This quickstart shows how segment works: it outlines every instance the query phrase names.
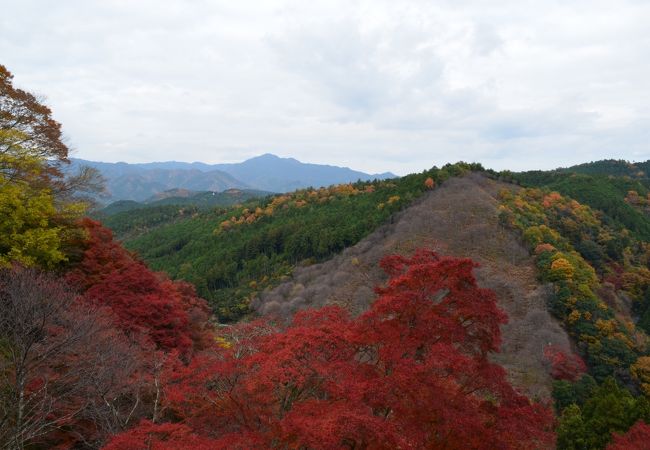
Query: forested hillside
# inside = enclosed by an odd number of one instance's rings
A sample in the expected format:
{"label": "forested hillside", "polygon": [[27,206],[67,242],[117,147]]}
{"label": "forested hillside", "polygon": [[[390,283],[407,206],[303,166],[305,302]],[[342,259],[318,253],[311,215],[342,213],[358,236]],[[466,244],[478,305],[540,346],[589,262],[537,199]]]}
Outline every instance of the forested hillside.
{"label": "forested hillside", "polygon": [[[156,228],[150,232],[125,241],[125,245],[139,254],[155,269],[164,271],[174,278],[181,278],[194,284],[200,294],[211,302],[219,319],[227,321],[235,320],[248,313],[248,303],[264,288],[276,284],[291,273],[293,267],[299,263],[322,260],[357,242],[390,218],[393,214],[445,179],[481,167],[463,164],[428,171],[394,180],[363,182],[317,189],[298,190],[293,193],[263,199],[232,208],[194,213],[190,216]],[[121,234],[129,234],[132,230],[119,228]]]}
{"label": "forested hillside", "polygon": [[637,237],[646,241],[650,240],[650,212],[648,198],[650,191],[650,179],[625,176],[616,176],[606,173],[604,169],[600,172],[590,175],[573,172],[567,171],[552,171],[548,172],[536,171],[519,173],[511,175],[512,179],[523,185],[533,187],[541,187],[557,191],[604,213],[603,219],[614,226],[625,227]]}
{"label": "forested hillside", "polygon": [[628,177],[638,179],[646,179],[650,178],[650,161],[640,162],[631,162],[623,160],[617,160],[611,159],[582,164],[562,169],[557,170],[570,173],[578,173],[590,175],[605,175],[617,177]]}
{"label": "forested hillside", "polygon": [[159,226],[169,224],[174,221],[185,218],[195,217],[202,211],[222,207],[245,204],[252,199],[269,196],[269,193],[262,191],[231,189],[221,192],[211,192],[195,193],[184,197],[172,196],[152,200],[146,203],[131,201],[119,201],[97,211],[91,213],[92,217],[100,221],[113,230],[120,239],[128,239],[146,233]]}
{"label": "forested hillside", "polygon": [[[575,448],[584,445],[588,448],[600,448],[608,441],[610,431],[624,431],[639,417],[646,419],[647,402],[643,386],[648,375],[646,367],[647,337],[644,317],[648,307],[650,279],[649,263],[650,247],[646,241],[635,239],[627,230],[608,226],[601,219],[602,215],[588,207],[552,191],[535,189],[525,189],[513,194],[510,190],[502,192],[501,220],[507,226],[520,230],[524,240],[534,254],[541,279],[554,283],[555,296],[549,306],[555,316],[561,319],[588,363],[590,376],[583,376],[574,383],[558,382],[555,387],[556,408],[562,413],[558,437],[561,448]],[[576,420],[584,423],[582,431],[573,430]],[[607,414],[600,409],[609,401]]]}

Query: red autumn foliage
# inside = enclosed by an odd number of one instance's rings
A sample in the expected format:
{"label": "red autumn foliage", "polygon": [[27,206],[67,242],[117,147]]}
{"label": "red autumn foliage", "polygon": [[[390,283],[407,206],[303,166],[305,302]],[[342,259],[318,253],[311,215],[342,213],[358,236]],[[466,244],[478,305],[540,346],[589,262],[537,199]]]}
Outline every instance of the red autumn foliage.
{"label": "red autumn foliage", "polygon": [[510,449],[553,448],[554,441],[552,412],[517,393],[507,382],[503,368],[487,361],[487,353],[499,349],[500,326],[507,318],[496,306],[494,292],[479,288],[471,271],[476,266],[471,260],[443,257],[422,249],[410,258],[395,256],[385,258],[381,264],[391,277],[387,286],[377,290],[379,296],[369,311],[352,319],[343,308],[334,306],[297,313],[290,325],[280,328],[265,320],[230,328],[224,338],[231,344],[194,358],[190,364],[170,368],[165,376],[165,404],[167,415],[184,424],[165,424],[174,432],[161,438],[156,427],[146,422],[109,442],[108,449],[165,448],[177,432],[211,448],[365,448]]}
{"label": "red autumn foliage", "polygon": [[638,421],[635,425],[630,428],[625,434],[621,434],[613,433],[613,438],[611,443],[607,446],[607,450],[643,450],[648,449],[650,442],[650,426],[642,421]]}
{"label": "red autumn foliage", "polygon": [[609,273],[604,277],[604,281],[610,283],[614,286],[617,291],[623,289],[623,276],[625,272],[624,267],[617,263],[611,263],[609,266]]}
{"label": "red autumn foliage", "polygon": [[186,356],[194,349],[204,348],[209,340],[208,309],[205,301],[197,297],[192,287],[185,282],[173,282],[152,271],[114,240],[111,231],[91,219],[83,219],[82,224],[88,234],[88,238],[82,260],[68,273],[67,280],[73,285],[83,290],[87,300],[109,308],[118,319],[117,325],[130,336],[144,334],[162,350],[177,350]]}
{"label": "red autumn foliage", "polygon": [[0,409],[3,413],[0,422],[0,442],[11,448],[72,448],[80,445],[93,447],[104,441],[108,435],[118,433],[138,422],[143,410],[141,400],[148,395],[149,368],[146,361],[153,350],[142,343],[129,340],[114,325],[114,319],[110,311],[84,302],[64,283],[50,274],[15,266],[10,269],[0,270],[0,336],[11,337],[2,341],[3,352],[0,362],[2,385],[0,392]]}
{"label": "red autumn foliage", "polygon": [[110,442],[108,447],[115,450],[132,450],[139,448],[154,450],[175,450],[183,448],[190,448],[194,450],[210,450],[214,449],[214,441],[208,438],[203,438],[197,435],[187,426],[180,424],[164,423],[166,424],[155,424],[149,421],[142,421],[137,428],[133,430],[114,437]]}
{"label": "red autumn foliage", "polygon": [[568,356],[556,346],[552,345],[548,345],[544,350],[544,355],[551,365],[551,376],[556,379],[560,380],[577,381],[586,371],[586,366],[584,362],[579,356],[575,355]]}

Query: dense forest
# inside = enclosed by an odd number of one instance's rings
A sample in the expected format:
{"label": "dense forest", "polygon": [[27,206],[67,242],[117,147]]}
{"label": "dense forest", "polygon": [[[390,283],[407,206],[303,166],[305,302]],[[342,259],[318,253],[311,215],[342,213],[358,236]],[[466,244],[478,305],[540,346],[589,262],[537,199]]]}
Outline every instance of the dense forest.
{"label": "dense forest", "polygon": [[512,179],[523,185],[531,187],[543,187],[570,197],[603,213],[603,219],[613,226],[625,227],[639,239],[650,240],[650,226],[648,219],[650,212],[648,198],[650,191],[650,178],[632,178],[626,175],[619,177],[600,173],[584,174],[577,172],[553,171],[549,172],[531,171],[511,175]]}
{"label": "dense forest", "polygon": [[[88,218],[91,197],[102,188],[95,170],[66,171],[69,151],[49,108],[31,94],[14,87],[10,72],[0,65],[0,444],[3,448],[214,449],[284,448],[607,449],[643,449],[650,438],[650,351],[650,260],[647,165],[608,161],[549,172],[496,173],[477,164],[457,163],[398,178],[302,189],[286,194],[242,199],[234,204],[160,204]],[[553,291],[548,308],[572,339],[575,353],[570,354],[548,345],[542,350],[553,382],[553,404],[523,395],[510,381],[507,371],[492,360],[501,347],[501,328],[508,320],[494,291],[478,285],[476,263],[468,258],[447,256],[425,248],[380,259],[386,282],[374,287],[376,297],[367,310],[357,314],[338,304],[303,310],[290,317],[255,315],[249,305],[259,294],[289,278],[296,267],[322,262],[355,244],[455,178],[470,174],[507,181],[493,206],[501,226],[517,234],[534,259],[538,279]]]}

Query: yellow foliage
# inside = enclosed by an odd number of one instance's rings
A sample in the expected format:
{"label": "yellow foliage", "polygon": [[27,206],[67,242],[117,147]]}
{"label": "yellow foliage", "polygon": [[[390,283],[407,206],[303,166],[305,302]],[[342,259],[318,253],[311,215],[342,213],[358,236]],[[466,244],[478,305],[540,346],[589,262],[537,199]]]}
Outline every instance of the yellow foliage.
{"label": "yellow foliage", "polygon": [[524,238],[529,245],[536,247],[541,244],[546,244],[550,245],[550,242],[556,242],[560,240],[560,235],[554,230],[545,225],[541,225],[537,226],[532,226],[528,228],[524,231]]}
{"label": "yellow foliage", "polygon": [[524,209],[527,205],[528,206],[527,204],[522,198],[518,197],[516,199],[515,197],[514,204],[515,206],[520,209]]}
{"label": "yellow foliage", "polygon": [[568,323],[572,324],[576,322],[580,319],[581,315],[580,311],[576,310],[574,310],[568,315],[567,319]]}
{"label": "yellow foliage", "polygon": [[613,337],[623,342],[627,347],[631,348],[635,348],[635,345],[633,341],[627,336],[623,333],[619,332],[614,332]]}
{"label": "yellow foliage", "polygon": [[0,268],[15,262],[28,266],[37,266],[52,269],[67,258],[62,249],[73,239],[80,238],[83,232],[73,224],[86,210],[87,204],[70,196],[79,187],[93,188],[92,171],[80,171],[78,177],[72,176],[73,181],[65,179],[62,172],[66,162],[68,147],[61,141],[60,126],[51,116],[50,111],[29,93],[17,90],[12,85],[12,75],[0,66],[0,158]]}
{"label": "yellow foliage", "polygon": [[578,339],[582,342],[588,343],[588,344],[599,347],[603,345],[601,342],[596,336],[592,336],[587,334],[581,334]]}
{"label": "yellow foliage", "polygon": [[[55,225],[55,218],[61,216],[61,212],[54,206],[54,198],[47,189],[38,190],[23,182],[7,183],[0,175],[0,267],[8,266],[13,260],[27,266],[37,265],[50,268],[67,259],[61,249],[64,228]],[[75,213],[73,205],[70,215]]]}
{"label": "yellow foliage", "polygon": [[216,345],[223,348],[228,349],[232,347],[232,344],[222,336],[217,336],[216,338],[215,336],[215,341]]}
{"label": "yellow foliage", "polygon": [[584,297],[594,298],[592,297],[594,297],[592,289],[587,284],[583,283],[580,283],[582,284],[578,284],[577,288],[578,292]]}
{"label": "yellow foliage", "polygon": [[641,356],[630,368],[631,373],[634,378],[640,383],[642,389],[646,396],[650,396],[650,356]]}
{"label": "yellow foliage", "polygon": [[503,188],[498,193],[498,198],[503,201],[507,201],[512,199],[513,198],[513,194],[511,190]]}
{"label": "yellow foliage", "polygon": [[341,184],[330,188],[331,192],[335,194],[347,196],[352,195],[356,195],[360,193],[360,191],[350,184]]}
{"label": "yellow foliage", "polygon": [[387,204],[392,204],[400,200],[400,197],[397,195],[395,195],[388,198]]}
{"label": "yellow foliage", "polygon": [[574,273],[574,269],[570,262],[566,259],[561,257],[554,261],[551,265],[551,270],[553,275],[561,279],[572,279]]}
{"label": "yellow foliage", "polygon": [[603,336],[609,336],[613,334],[616,330],[616,322],[612,319],[604,320],[599,318],[596,322],[596,327]]}
{"label": "yellow foliage", "polygon": [[629,190],[625,199],[625,201],[633,205],[637,205],[641,203],[643,199],[639,196],[638,192],[634,190]]}

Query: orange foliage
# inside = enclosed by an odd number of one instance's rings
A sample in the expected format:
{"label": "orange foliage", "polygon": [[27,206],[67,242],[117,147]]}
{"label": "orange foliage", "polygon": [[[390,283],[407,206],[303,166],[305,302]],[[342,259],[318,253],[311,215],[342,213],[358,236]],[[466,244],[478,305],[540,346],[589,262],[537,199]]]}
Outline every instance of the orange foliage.
{"label": "orange foliage", "polygon": [[557,192],[552,192],[546,195],[545,195],[543,199],[542,204],[545,208],[550,208],[553,204],[562,200],[562,196]]}
{"label": "orange foliage", "polygon": [[544,252],[551,252],[556,250],[554,246],[550,244],[546,243],[543,243],[536,246],[534,252],[537,256],[538,255]]}
{"label": "orange foliage", "polygon": [[552,262],[551,269],[552,273],[558,278],[563,279],[571,279],[574,273],[574,269],[570,262],[564,258],[559,258]]}

